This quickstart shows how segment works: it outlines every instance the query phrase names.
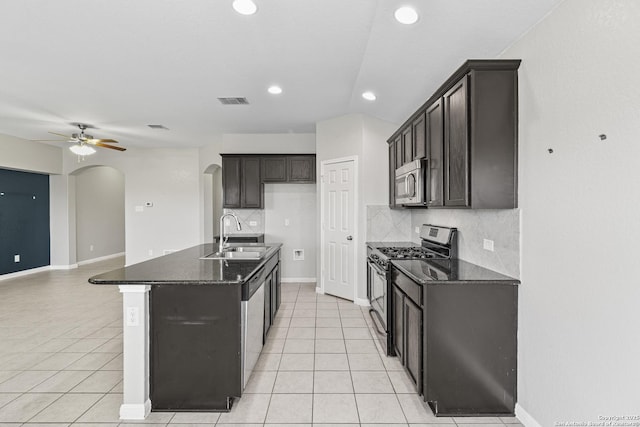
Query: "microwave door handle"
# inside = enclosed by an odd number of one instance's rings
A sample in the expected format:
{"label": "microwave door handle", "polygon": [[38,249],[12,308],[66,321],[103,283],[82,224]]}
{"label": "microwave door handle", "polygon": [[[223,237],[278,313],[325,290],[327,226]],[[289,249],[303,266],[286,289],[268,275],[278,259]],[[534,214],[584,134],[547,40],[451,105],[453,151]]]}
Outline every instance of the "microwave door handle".
{"label": "microwave door handle", "polygon": [[406,198],[409,194],[409,186],[408,182],[410,174],[407,174],[405,177],[405,196]]}

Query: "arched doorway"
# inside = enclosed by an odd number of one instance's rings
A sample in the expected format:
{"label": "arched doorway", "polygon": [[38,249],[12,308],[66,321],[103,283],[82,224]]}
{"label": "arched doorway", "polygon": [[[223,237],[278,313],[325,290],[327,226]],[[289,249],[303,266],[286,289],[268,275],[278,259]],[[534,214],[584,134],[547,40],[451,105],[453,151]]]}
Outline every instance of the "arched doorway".
{"label": "arched doorway", "polygon": [[70,174],[75,180],[75,223],[76,261],[81,264],[124,254],[125,250],[125,219],[124,174],[115,168],[107,166],[90,166],[76,170]]}

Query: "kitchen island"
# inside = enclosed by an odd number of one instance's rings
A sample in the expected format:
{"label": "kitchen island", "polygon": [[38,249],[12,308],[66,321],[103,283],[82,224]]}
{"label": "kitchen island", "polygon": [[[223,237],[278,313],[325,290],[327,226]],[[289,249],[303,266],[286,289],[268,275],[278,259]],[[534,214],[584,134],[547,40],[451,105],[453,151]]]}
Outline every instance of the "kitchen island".
{"label": "kitchen island", "polygon": [[281,244],[245,244],[242,248],[261,252],[259,259],[241,258],[216,259],[206,258],[217,250],[213,244],[204,244],[92,277],[88,282],[98,285],[118,285],[123,295],[123,337],[124,379],[123,402],[120,408],[120,418],[127,420],[145,419],[150,411],[169,411],[229,410],[235,398],[240,397],[253,366],[259,355],[268,326],[276,312],[279,301],[279,261]]}

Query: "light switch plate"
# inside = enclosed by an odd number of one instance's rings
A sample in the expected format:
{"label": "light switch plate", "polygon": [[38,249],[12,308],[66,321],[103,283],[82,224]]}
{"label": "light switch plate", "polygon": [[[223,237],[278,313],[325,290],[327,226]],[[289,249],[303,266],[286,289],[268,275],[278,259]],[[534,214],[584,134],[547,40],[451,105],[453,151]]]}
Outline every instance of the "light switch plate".
{"label": "light switch plate", "polygon": [[420,232],[420,228],[416,226],[414,230],[416,234],[419,234]]}
{"label": "light switch plate", "polygon": [[485,239],[483,241],[483,248],[486,250],[494,252],[494,242],[493,240]]}

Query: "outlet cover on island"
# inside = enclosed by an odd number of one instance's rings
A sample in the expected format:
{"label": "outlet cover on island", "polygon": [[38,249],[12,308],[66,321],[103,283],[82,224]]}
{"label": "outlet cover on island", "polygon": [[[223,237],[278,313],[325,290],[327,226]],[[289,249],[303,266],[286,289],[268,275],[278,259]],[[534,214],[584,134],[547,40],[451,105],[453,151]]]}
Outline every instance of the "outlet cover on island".
{"label": "outlet cover on island", "polygon": [[483,241],[483,248],[486,250],[494,252],[494,242],[493,240],[485,239]]}
{"label": "outlet cover on island", "polygon": [[294,249],[293,252],[293,260],[295,261],[300,260],[304,260],[304,249]]}

